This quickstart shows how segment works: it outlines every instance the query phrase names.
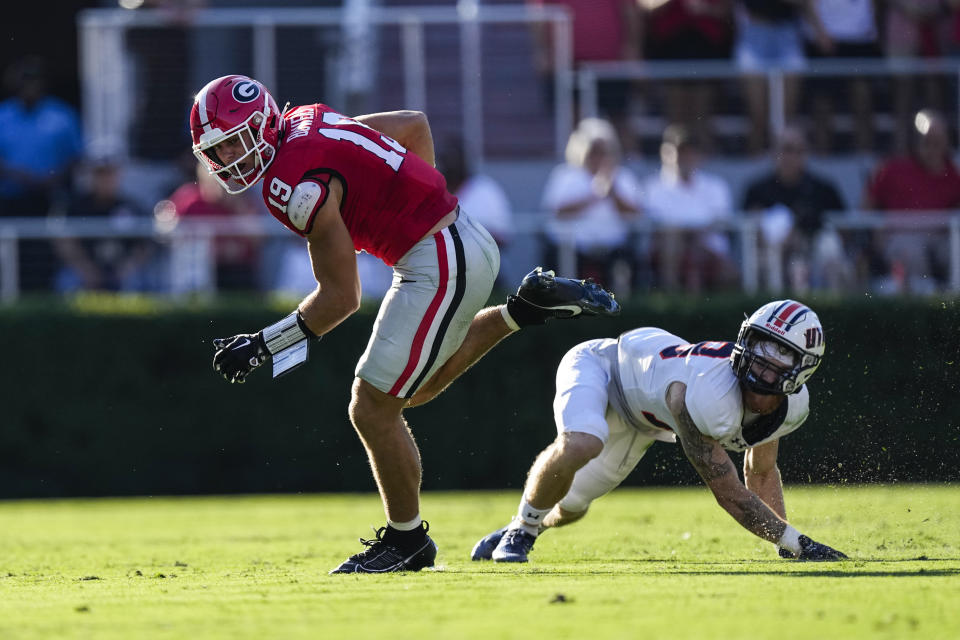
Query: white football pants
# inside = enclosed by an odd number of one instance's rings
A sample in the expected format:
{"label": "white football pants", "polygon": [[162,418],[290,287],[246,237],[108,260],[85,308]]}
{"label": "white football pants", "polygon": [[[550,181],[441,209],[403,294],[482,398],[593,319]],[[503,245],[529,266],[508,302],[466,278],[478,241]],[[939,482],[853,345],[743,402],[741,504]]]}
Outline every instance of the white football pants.
{"label": "white football pants", "polygon": [[617,487],[635,467],[655,440],[640,433],[630,426],[608,403],[608,393],[613,367],[617,366],[617,341],[613,339],[596,339],[579,344],[566,353],[558,367],[556,379],[557,390],[553,405],[555,421],[558,433],[581,432],[597,436],[604,444],[602,452],[577,472],[570,490],[558,505],[566,511],[579,512],[586,511],[592,501]]}

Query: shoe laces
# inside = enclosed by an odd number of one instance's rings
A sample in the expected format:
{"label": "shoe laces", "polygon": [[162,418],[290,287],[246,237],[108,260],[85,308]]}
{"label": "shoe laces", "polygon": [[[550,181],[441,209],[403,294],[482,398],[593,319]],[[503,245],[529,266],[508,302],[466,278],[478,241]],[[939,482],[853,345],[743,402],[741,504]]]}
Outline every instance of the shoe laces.
{"label": "shoe laces", "polygon": [[375,534],[375,538],[369,539],[359,538],[359,542],[368,548],[354,556],[357,559],[365,558],[379,552],[378,546],[383,545],[394,550],[395,547],[384,542],[382,538],[386,531],[386,527],[381,527],[378,529],[374,529]]}
{"label": "shoe laces", "polygon": [[524,546],[532,548],[533,544],[536,539],[536,537],[521,528],[511,528],[506,531],[504,535],[506,539],[504,544],[520,544]]}
{"label": "shoe laces", "polygon": [[[382,527],[378,528],[373,528],[376,538],[370,539],[359,538],[359,542],[368,548],[356,555],[357,558],[366,557],[375,553],[379,552],[378,546],[382,545],[392,550],[400,550],[396,545],[386,542],[383,539],[388,527]],[[423,521],[421,525],[425,536],[429,530],[429,522]]]}

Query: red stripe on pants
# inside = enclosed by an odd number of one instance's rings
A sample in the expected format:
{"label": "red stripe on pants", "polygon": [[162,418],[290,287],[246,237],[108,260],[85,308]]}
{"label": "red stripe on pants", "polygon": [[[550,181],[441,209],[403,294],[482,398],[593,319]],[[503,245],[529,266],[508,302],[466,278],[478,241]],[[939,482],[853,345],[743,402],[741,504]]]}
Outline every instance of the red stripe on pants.
{"label": "red stripe on pants", "polygon": [[434,238],[437,246],[439,269],[439,285],[438,290],[427,309],[426,313],[420,324],[414,337],[408,361],[404,370],[389,392],[390,395],[397,396],[412,374],[420,360],[427,334],[437,315],[438,310],[446,293],[448,277],[447,253],[442,231],[434,234]]}

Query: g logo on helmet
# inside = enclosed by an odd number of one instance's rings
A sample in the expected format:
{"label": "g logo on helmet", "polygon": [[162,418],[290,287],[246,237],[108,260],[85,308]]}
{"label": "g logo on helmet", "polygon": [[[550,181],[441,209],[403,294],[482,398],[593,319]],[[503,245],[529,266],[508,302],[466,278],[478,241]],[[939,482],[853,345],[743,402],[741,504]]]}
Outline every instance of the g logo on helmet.
{"label": "g logo on helmet", "polygon": [[232,87],[232,96],[237,102],[246,103],[253,101],[260,96],[261,92],[259,85],[253,81],[248,80],[239,82]]}

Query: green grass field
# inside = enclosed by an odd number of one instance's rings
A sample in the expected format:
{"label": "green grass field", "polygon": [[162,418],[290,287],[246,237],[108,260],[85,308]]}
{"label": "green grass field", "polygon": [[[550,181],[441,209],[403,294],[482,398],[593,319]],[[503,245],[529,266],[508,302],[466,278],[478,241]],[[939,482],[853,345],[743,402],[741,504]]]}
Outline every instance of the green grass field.
{"label": "green grass field", "polygon": [[42,638],[528,638],[924,638],[960,638],[960,489],[952,486],[787,487],[788,514],[801,531],[847,552],[852,560],[833,564],[792,563],[779,559],[772,548],[744,531],[716,505],[706,489],[620,489],[596,503],[585,521],[542,535],[529,565],[515,566],[471,562],[467,556],[475,540],[506,522],[515,509],[518,493],[427,493],[423,509],[440,549],[436,571],[376,576],[328,576],[327,571],[360,548],[356,540],[384,519],[376,495],[264,496],[0,502],[0,638],[7,640]]}

